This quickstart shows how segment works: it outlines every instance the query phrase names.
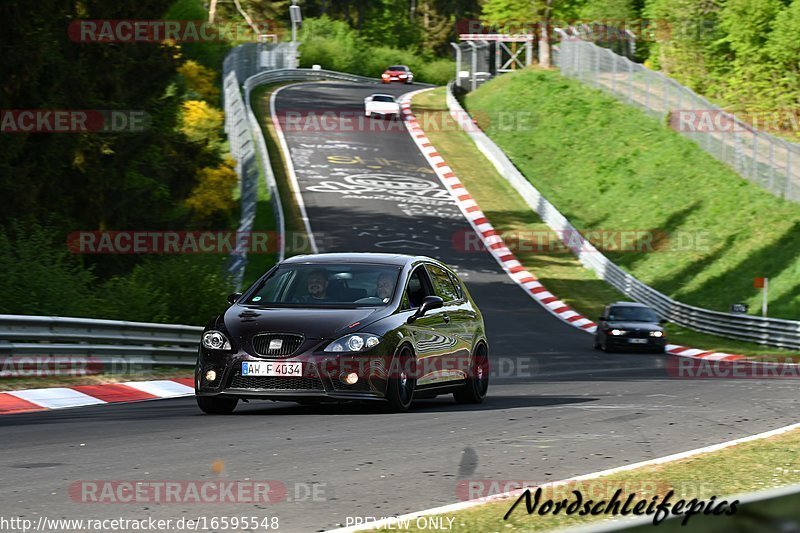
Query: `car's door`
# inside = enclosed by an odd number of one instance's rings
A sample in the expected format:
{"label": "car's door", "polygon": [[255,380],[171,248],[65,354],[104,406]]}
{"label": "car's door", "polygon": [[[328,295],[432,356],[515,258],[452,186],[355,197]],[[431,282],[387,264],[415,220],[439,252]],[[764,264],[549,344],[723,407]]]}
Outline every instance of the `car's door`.
{"label": "car's door", "polygon": [[449,272],[438,265],[427,263],[426,267],[433,284],[435,295],[442,298],[444,305],[440,311],[445,323],[441,330],[446,337],[446,341],[449,346],[447,353],[443,355],[441,377],[442,381],[463,380],[469,368],[469,359],[471,346],[470,325],[473,318],[461,291],[454,283]]}
{"label": "car's door", "polygon": [[[445,316],[444,308],[429,311],[423,316],[410,323],[408,327],[415,341],[417,352],[417,385],[421,386],[434,384],[442,381],[440,371],[451,349],[447,334],[448,325]],[[433,285],[425,267],[421,264],[413,270],[407,281],[403,303],[404,308],[411,310],[418,309],[425,296],[435,295]]]}

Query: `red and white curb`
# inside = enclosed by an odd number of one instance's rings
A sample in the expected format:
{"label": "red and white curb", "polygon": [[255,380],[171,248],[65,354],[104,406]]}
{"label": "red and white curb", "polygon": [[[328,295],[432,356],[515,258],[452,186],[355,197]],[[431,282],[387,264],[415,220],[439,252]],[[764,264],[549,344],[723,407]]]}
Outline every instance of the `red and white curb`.
{"label": "red and white curb", "polygon": [[126,403],[157,399],[183,397],[194,394],[194,378],[179,378],[177,379],[131,382],[76,386],[65,388],[59,387],[0,392],[0,415],[18,413],[98,405],[110,403]]}
{"label": "red and white curb", "polygon": [[[461,211],[483,243],[485,247],[511,279],[544,308],[562,321],[582,331],[592,334],[596,332],[597,326],[593,321],[577,312],[550,292],[537,280],[536,276],[525,268],[506,245],[461,181],[428,138],[411,109],[411,100],[415,95],[432,89],[428,88],[404,94],[400,100],[405,125],[412,138],[442,183],[454,198]],[[734,361],[748,359],[741,355],[710,351],[672,344],[667,344],[666,352],[676,356],[713,361]],[[461,120],[455,121],[463,127]],[[793,363],[780,363],[790,365]]]}

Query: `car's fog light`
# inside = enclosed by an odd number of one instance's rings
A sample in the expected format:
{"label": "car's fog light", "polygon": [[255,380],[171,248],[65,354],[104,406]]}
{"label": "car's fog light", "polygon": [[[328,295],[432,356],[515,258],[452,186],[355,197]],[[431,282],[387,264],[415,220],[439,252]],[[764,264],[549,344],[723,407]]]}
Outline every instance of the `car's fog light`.
{"label": "car's fog light", "polygon": [[342,377],[342,381],[348,385],[353,385],[357,382],[359,378],[357,374],[355,373],[350,373]]}
{"label": "car's fog light", "polygon": [[216,372],[213,370],[209,370],[205,375],[206,380],[209,382],[214,382],[216,379]]}

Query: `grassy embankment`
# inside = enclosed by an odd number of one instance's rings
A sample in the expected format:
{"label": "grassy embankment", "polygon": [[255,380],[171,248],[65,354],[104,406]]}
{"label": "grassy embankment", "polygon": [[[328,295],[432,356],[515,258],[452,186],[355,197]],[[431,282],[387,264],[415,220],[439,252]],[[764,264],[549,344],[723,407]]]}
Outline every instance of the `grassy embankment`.
{"label": "grassy embankment", "polygon": [[[797,292],[800,275],[793,280],[787,271],[800,269],[795,250],[780,248],[786,240],[799,240],[789,230],[800,223],[800,207],[788,204],[746,182],[691,144],[641,113],[632,112],[608,96],[560,78],[557,73],[534,71],[501,77],[469,97],[467,101],[478,120],[495,139],[513,147],[509,154],[535,185],[581,230],[659,229],[674,234],[710,231],[717,237],[706,247],[683,251],[621,252],[607,254],[617,263],[660,290],[690,303],[702,305],[704,301],[690,298],[687,286],[703,287],[707,307],[725,308],[725,302],[752,301],[752,261],[742,258],[751,253],[763,258],[761,249],[768,241],[778,257],[761,261],[762,268],[780,272],[771,304],[778,311],[790,314]],[[627,298],[580,265],[573,255],[560,249],[543,253],[530,247],[530,237],[549,233],[551,242],[557,239],[447,115],[443,88],[418,95],[413,101],[415,114],[433,113],[444,116],[428,123],[441,125],[425,131],[493,223],[507,238],[519,259],[548,289],[585,316],[596,318],[606,303]],[[667,331],[671,342],[713,350],[763,357],[790,355],[787,351],[695,332],[670,324]],[[529,112],[530,130],[492,133],[493,120],[504,110]],[[708,173],[712,182],[694,197],[686,189],[674,194],[680,180],[670,177],[692,171],[688,180],[697,172]],[[757,217],[743,214],[734,222],[723,214],[740,206],[744,194],[769,218],[769,226],[764,228]],[[614,139],[611,146],[604,146],[589,133],[576,133],[582,121],[569,117],[568,99],[574,99],[588,125],[600,139]],[[717,277],[722,275],[733,287],[721,289]],[[716,196],[724,193],[732,203],[724,205]],[[560,104],[540,102],[537,98],[558,100]],[[721,226],[713,222],[717,216],[725,222]],[[628,131],[631,139],[617,140]],[[515,104],[514,98],[519,98],[526,106]],[[746,278],[744,283],[732,282],[739,277]],[[638,123],[638,131],[626,121]],[[612,180],[617,186],[604,189]],[[539,128],[552,130],[540,135]],[[650,157],[656,162],[637,161]],[[664,278],[676,275],[677,282]],[[619,152],[640,154],[619,156]],[[610,164],[621,159],[629,163]],[[640,144],[650,142],[647,150]],[[707,282],[699,286],[698,278]]]}

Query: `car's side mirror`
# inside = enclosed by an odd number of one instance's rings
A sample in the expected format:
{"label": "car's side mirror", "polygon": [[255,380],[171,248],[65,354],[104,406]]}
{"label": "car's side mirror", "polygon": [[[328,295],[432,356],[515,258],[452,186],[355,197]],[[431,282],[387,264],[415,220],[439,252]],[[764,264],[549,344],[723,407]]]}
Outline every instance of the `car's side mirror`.
{"label": "car's side mirror", "polygon": [[444,303],[443,299],[441,297],[429,295],[424,297],[423,301],[415,313],[410,317],[408,321],[409,323],[423,316],[428,312],[434,309],[443,307]]}
{"label": "car's side mirror", "polygon": [[231,305],[235,303],[242,295],[242,293],[235,293],[229,294],[227,298],[227,302]]}
{"label": "car's side mirror", "polygon": [[600,321],[606,321],[607,319],[607,317],[602,315],[597,319]]}
{"label": "car's side mirror", "polygon": [[658,323],[663,325],[668,323],[668,320],[667,320],[663,318],[659,319]]}

